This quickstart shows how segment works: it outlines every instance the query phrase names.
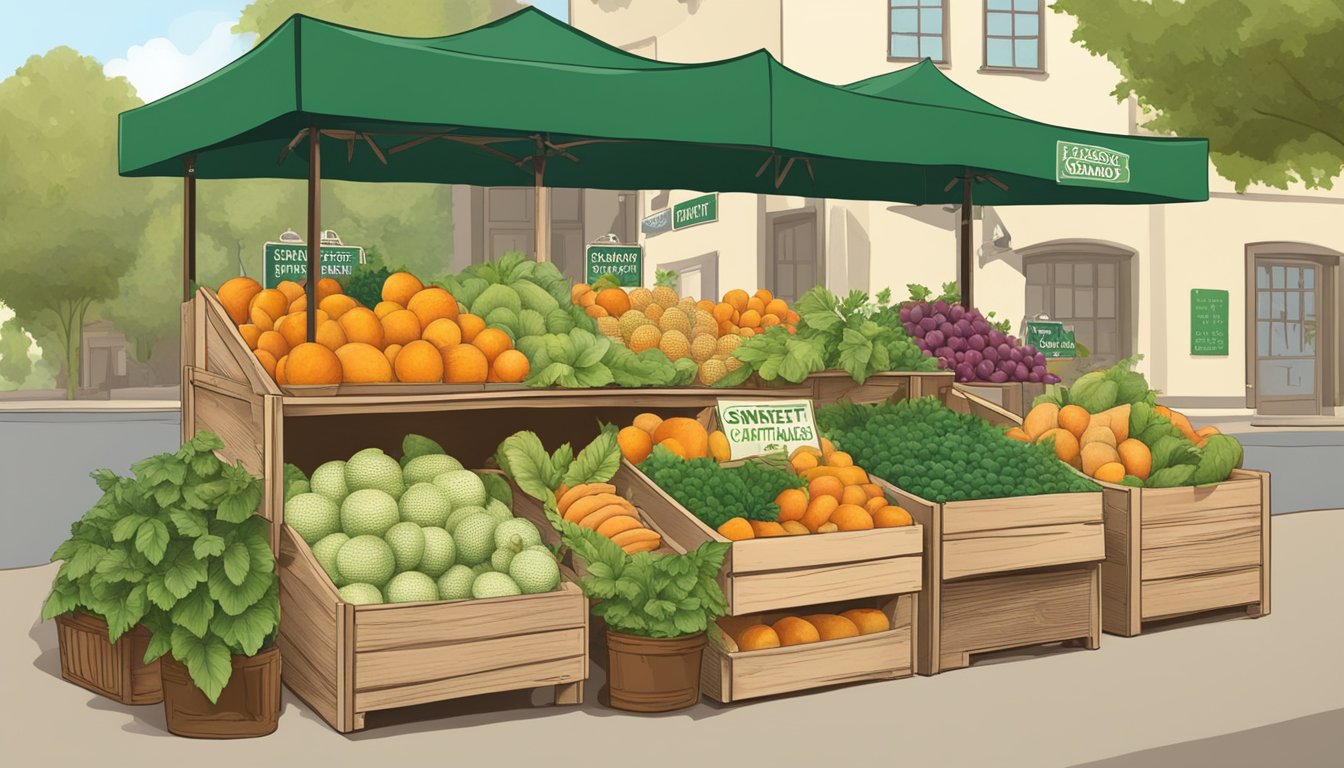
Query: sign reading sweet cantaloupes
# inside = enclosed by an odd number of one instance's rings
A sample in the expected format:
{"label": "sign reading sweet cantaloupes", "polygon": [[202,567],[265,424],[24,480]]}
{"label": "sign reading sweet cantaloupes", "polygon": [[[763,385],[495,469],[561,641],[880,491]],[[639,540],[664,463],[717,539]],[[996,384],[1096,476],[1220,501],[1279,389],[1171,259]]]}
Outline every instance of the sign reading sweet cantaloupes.
{"label": "sign reading sweet cantaloupes", "polygon": [[731,461],[783,451],[788,454],[802,445],[821,449],[812,401],[807,399],[791,400],[735,400],[719,399],[717,405],[719,427],[728,439]]}

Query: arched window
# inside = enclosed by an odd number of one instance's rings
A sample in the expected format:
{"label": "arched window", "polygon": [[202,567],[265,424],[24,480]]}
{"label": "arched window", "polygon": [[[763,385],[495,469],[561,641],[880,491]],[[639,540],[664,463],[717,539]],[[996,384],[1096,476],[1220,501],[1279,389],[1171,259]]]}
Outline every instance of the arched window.
{"label": "arched window", "polygon": [[1020,249],[1026,275],[1026,311],[1029,318],[1044,314],[1073,328],[1076,340],[1088,349],[1091,357],[1076,362],[1075,367],[1092,369],[1109,366],[1133,354],[1130,266],[1134,251],[1113,244],[1083,240],[1068,240],[1044,243]]}

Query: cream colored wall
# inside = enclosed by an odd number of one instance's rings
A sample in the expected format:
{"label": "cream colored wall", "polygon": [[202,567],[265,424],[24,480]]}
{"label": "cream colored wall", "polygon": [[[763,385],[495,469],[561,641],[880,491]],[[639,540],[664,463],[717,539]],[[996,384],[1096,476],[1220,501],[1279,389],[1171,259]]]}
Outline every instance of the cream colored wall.
{"label": "cream colored wall", "polygon": [[[655,270],[665,264],[718,251],[719,256],[718,286],[720,294],[733,287],[755,287],[758,283],[758,252],[756,223],[758,219],[758,199],[755,194],[727,193],[718,195],[718,222],[700,225],[641,239],[645,247],[644,285],[653,286]],[[668,194],[668,208],[704,194],[695,191],[671,190]],[[654,194],[646,192],[641,202],[641,219],[657,211],[649,205]]]}
{"label": "cream colored wall", "polygon": [[642,43],[656,37],[656,58],[661,61],[694,62],[726,58],[764,48],[778,59],[780,51],[780,4],[778,0],[570,0],[570,24],[613,45],[649,55],[648,46]]}

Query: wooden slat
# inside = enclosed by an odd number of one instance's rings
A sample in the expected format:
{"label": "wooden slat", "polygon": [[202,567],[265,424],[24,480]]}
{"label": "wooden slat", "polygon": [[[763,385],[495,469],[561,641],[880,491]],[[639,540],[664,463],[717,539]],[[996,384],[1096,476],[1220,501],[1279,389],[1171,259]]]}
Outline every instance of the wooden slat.
{"label": "wooden slat", "polygon": [[278,395],[280,390],[248,347],[212,290],[203,288],[198,291],[198,301],[203,305],[205,318],[209,327],[207,333],[207,363],[204,367],[212,371],[246,383],[254,393]]}
{"label": "wooden slat", "polygon": [[735,615],[859,598],[919,591],[921,584],[921,561],[919,557],[908,556],[832,566],[822,566],[743,575],[734,574],[730,580],[729,613]]}
{"label": "wooden slat", "polygon": [[1257,534],[1261,526],[1261,510],[1258,504],[1253,506],[1214,509],[1197,522],[1187,522],[1180,524],[1148,525],[1143,528],[1141,547],[1146,550],[1185,546],[1245,535],[1249,533]]}
{"label": "wooden slat", "polygon": [[733,546],[733,573],[737,575],[791,568],[863,561],[921,553],[922,547],[922,532],[913,526],[798,536],[776,537],[735,542]]}
{"label": "wooden slat", "polygon": [[278,640],[282,656],[282,675],[284,683],[330,724],[340,730],[341,681],[339,673],[341,651],[338,636],[341,601],[330,581],[316,563],[308,547],[287,527],[281,528],[279,561],[281,621]]}
{"label": "wooden slat", "polygon": [[[575,658],[582,666],[582,657],[586,651],[586,635],[581,627],[558,630],[448,644],[356,653],[355,666],[357,671],[356,694],[386,688],[413,685],[505,669],[524,664]],[[552,684],[552,681],[537,681],[531,685]],[[356,704],[356,709],[361,712],[367,708]]]}
{"label": "wooden slat", "polygon": [[194,346],[195,336],[193,325],[195,317],[194,301],[188,300],[182,303],[179,311],[180,323],[179,346],[179,365],[184,367],[193,365],[195,354]]}
{"label": "wooden slat", "polygon": [[1259,616],[1264,616],[1270,614],[1271,604],[1271,513],[1270,476],[1269,472],[1254,472],[1259,478],[1261,486],[1261,501],[1262,519],[1261,542],[1262,551],[1261,556],[1261,572],[1260,601],[1256,611]]}
{"label": "wooden slat", "polygon": [[921,586],[915,617],[915,670],[920,674],[934,674],[937,670],[937,662],[940,645],[941,572],[942,564],[941,528],[942,518],[940,506],[903,491],[878,478],[872,478],[887,498],[905,508],[922,530],[924,551],[922,555]]}
{"label": "wooden slat", "polygon": [[1089,636],[1092,615],[1094,566],[1063,570],[994,577],[943,585],[940,666],[944,669],[966,666],[970,654]]}
{"label": "wooden slat", "polygon": [[1106,540],[1106,560],[1101,566],[1103,622],[1104,631],[1125,636],[1137,635],[1140,631],[1139,598],[1139,522],[1141,492],[1125,488],[1104,488],[1103,493],[1103,509]]}
{"label": "wooden slat", "polygon": [[225,445],[219,452],[221,457],[230,462],[241,461],[248,471],[261,477],[266,472],[262,454],[263,430],[260,402],[251,402],[224,395],[202,388],[194,388],[192,408],[196,430],[209,430],[218,435]]}
{"label": "wooden slat", "polygon": [[1101,493],[1070,493],[949,502],[943,504],[943,531],[945,535],[1059,524],[1099,522],[1103,519]]}
{"label": "wooden slat", "polygon": [[1199,517],[1214,509],[1258,505],[1261,501],[1260,483],[1253,479],[1231,480],[1211,486],[1193,486],[1173,488],[1147,488],[1143,489],[1144,505],[1142,522],[1144,526],[1182,523]]}
{"label": "wooden slat", "polygon": [[414,683],[372,691],[362,691],[355,694],[354,705],[358,716],[370,711],[407,706],[502,691],[578,682],[585,673],[583,659],[578,656],[525,663],[479,673]]}
{"label": "wooden slat", "polygon": [[984,574],[1056,565],[1103,560],[1105,556],[1104,527],[1098,523],[1072,523],[1065,525],[1053,525],[952,535],[944,534],[943,541],[942,579],[949,580]]}
{"label": "wooden slat", "polygon": [[199,368],[189,367],[191,383],[196,386],[226,396],[251,402],[256,396],[244,383],[229,379]]}
{"label": "wooden slat", "polygon": [[[1260,529],[1257,525],[1239,530],[1231,530],[1221,537],[1184,545],[1161,548],[1144,548],[1142,552],[1141,577],[1145,582],[1155,580],[1258,565],[1261,557]],[[1145,527],[1144,536],[1146,541],[1152,532]]]}
{"label": "wooden slat", "polygon": [[1253,567],[1206,574],[1158,580],[1145,580],[1142,584],[1143,619],[1147,620],[1240,605],[1262,602],[1260,568]]}
{"label": "wooden slat", "polygon": [[357,607],[355,615],[356,651],[360,653],[405,648],[414,648],[579,627],[584,623],[587,603],[577,585],[565,581],[560,590],[548,593],[481,600]]}

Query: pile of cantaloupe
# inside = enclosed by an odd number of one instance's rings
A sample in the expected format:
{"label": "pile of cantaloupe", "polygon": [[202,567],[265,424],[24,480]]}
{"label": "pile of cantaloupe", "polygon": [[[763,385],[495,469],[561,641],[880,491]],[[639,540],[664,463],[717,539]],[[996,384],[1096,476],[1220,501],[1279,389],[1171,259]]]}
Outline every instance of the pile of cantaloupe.
{"label": "pile of cantaloupe", "polygon": [[847,610],[839,614],[814,614],[802,616],[784,616],[771,623],[760,622],[751,624],[730,635],[739,651],[750,651],[791,646],[852,637],[887,631],[892,627],[888,618],[881,610],[866,608]]}
{"label": "pile of cantaloupe", "polygon": [[1138,439],[1129,436],[1130,404],[1121,405],[1093,415],[1083,408],[1072,404],[1061,407],[1052,403],[1040,403],[1031,409],[1021,426],[1006,431],[1007,436],[1022,442],[1039,443],[1051,438],[1058,458],[1080,470],[1089,477],[1105,482],[1120,483],[1127,474],[1146,481],[1151,471],[1152,457],[1148,446]]}

